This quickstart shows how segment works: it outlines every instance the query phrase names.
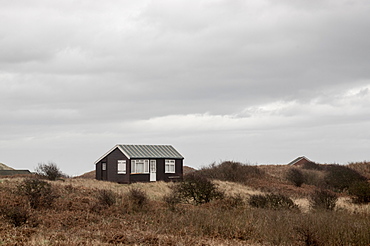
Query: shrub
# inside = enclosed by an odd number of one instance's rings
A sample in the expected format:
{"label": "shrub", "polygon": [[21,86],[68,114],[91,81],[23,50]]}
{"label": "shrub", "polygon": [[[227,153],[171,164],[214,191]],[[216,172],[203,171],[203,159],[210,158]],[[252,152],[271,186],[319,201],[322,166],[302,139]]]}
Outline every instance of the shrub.
{"label": "shrub", "polygon": [[306,225],[301,225],[303,226],[298,226],[294,228],[294,229],[298,235],[298,241],[302,242],[305,244],[303,245],[311,246],[322,245],[317,238],[318,238],[317,233],[315,233],[313,229]]}
{"label": "shrub", "polygon": [[325,173],[321,171],[315,170],[302,170],[302,171],[304,178],[304,183],[308,185],[313,185],[319,187],[324,187],[326,186],[325,179]]}
{"label": "shrub", "polygon": [[18,192],[22,195],[23,195],[27,197],[31,207],[35,209],[39,208],[40,207],[47,207],[51,206],[54,200],[57,196],[54,193],[50,184],[44,181],[37,179],[25,179],[21,184],[17,186]]}
{"label": "shrub", "polygon": [[320,165],[313,162],[305,162],[302,166],[303,169],[312,170],[321,170],[323,169]]}
{"label": "shrub", "polygon": [[130,211],[137,212],[142,211],[147,207],[149,203],[149,199],[146,193],[140,189],[138,188],[130,188],[126,196],[127,203],[126,203],[128,211]]}
{"label": "shrub", "polygon": [[276,209],[297,209],[298,207],[290,198],[282,194],[268,194],[266,195],[252,195],[249,200],[249,204],[253,207],[259,208]]}
{"label": "shrub", "polygon": [[336,194],[335,193],[328,190],[322,189],[318,189],[320,190],[316,190],[312,196],[310,198],[310,202],[311,206],[313,209],[317,209],[334,210],[337,200],[338,199]]}
{"label": "shrub", "polygon": [[331,188],[336,191],[342,191],[345,189],[349,188],[349,186],[353,183],[360,181],[364,181],[367,179],[364,177],[356,171],[346,166],[338,165],[328,165],[325,169],[327,173],[325,179],[327,186]]}
{"label": "shrub", "polygon": [[193,173],[186,176],[182,182],[178,183],[175,187],[175,191],[180,198],[186,201],[190,200],[197,205],[207,203],[215,199],[223,198],[223,193],[217,190],[216,185],[212,181],[205,177]]}
{"label": "shrub", "polygon": [[[8,192],[0,192],[0,219],[3,218],[8,222],[13,225],[13,226],[18,227],[26,223],[30,217],[30,208],[25,198],[16,194],[10,190],[6,191]],[[1,219],[0,222],[1,224]]]}
{"label": "shrub", "polygon": [[245,204],[245,202],[243,198],[240,194],[237,194],[233,196],[228,196],[223,199],[222,200],[220,206],[221,204],[221,208],[226,209],[235,208],[239,208],[244,206]]}
{"label": "shrub", "polygon": [[36,169],[36,173],[41,176],[45,177],[50,180],[54,181],[60,178],[65,176],[60,170],[58,166],[54,163],[49,162],[51,163],[47,164],[40,163]]}
{"label": "shrub", "polygon": [[99,190],[96,196],[99,202],[99,204],[105,207],[109,207],[115,204],[116,202],[116,195],[113,191],[109,190]]}
{"label": "shrub", "polygon": [[166,204],[169,209],[173,211],[177,210],[176,209],[176,205],[180,203],[181,202],[181,198],[178,193],[173,190],[172,189],[171,193],[164,195],[162,199]]}
{"label": "shrub", "polygon": [[290,168],[287,173],[286,176],[287,180],[291,182],[297,187],[301,187],[301,186],[304,182],[305,179],[303,174],[302,171],[296,168]]}
{"label": "shrub", "polygon": [[353,199],[352,199],[354,203],[369,203],[370,201],[370,183],[369,183],[366,181],[358,181],[360,182],[356,182],[351,185],[348,190],[349,194],[353,196]]}
{"label": "shrub", "polygon": [[21,226],[27,222],[30,217],[30,213],[26,206],[21,205],[17,204],[19,205],[12,206],[5,209],[4,208],[0,211],[7,220],[16,227],[17,227]]}

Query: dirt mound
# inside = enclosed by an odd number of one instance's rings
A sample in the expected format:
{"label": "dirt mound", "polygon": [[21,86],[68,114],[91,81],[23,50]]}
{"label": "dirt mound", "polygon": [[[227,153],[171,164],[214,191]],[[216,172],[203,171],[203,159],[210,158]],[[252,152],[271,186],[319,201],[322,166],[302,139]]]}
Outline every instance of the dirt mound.
{"label": "dirt mound", "polygon": [[183,174],[185,175],[192,172],[196,171],[197,170],[193,168],[188,166],[183,166]]}
{"label": "dirt mound", "polygon": [[2,163],[0,163],[0,170],[14,170],[14,169]]}
{"label": "dirt mound", "polygon": [[94,169],[93,171],[87,172],[81,175],[76,177],[76,178],[91,179],[95,179],[96,175],[95,177],[96,173]]}

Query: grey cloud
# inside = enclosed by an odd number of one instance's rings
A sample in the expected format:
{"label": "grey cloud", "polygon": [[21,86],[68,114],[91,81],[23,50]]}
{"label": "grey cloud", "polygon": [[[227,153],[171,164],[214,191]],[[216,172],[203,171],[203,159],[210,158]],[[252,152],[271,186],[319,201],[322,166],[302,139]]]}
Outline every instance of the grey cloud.
{"label": "grey cloud", "polygon": [[[1,136],[0,143],[3,149],[0,154],[10,161],[17,142],[27,145],[28,158],[37,161],[32,152],[42,155],[41,149],[46,148],[51,152],[46,158],[56,158],[62,162],[74,162],[73,158],[65,159],[58,153],[58,148],[78,154],[78,145],[88,145],[93,151],[84,151],[84,156],[78,157],[79,162],[89,163],[91,154],[118,142],[153,143],[173,143],[183,149],[194,165],[214,160],[212,148],[228,150],[231,154],[218,157],[238,158],[249,155],[254,161],[268,162],[263,146],[265,142],[271,152],[271,161],[286,158],[290,150],[295,153],[306,150],[324,161],[330,157],[309,145],[333,144],[339,135],[352,144],[368,122],[369,68],[370,55],[368,47],[370,36],[366,30],[370,22],[368,4],[362,1],[329,0],[325,1],[151,1],[147,0],[130,2],[104,1],[77,2],[73,1],[41,1],[3,1],[0,16],[0,90]],[[348,158],[354,158],[355,154],[362,156],[360,148],[348,151]],[[368,144],[368,135],[361,135],[362,146]],[[196,150],[203,148],[208,155],[203,158]],[[228,148],[222,145],[226,142],[232,143]],[[85,169],[91,169],[90,164],[84,164]],[[335,143],[339,150],[345,146]],[[359,129],[351,130],[350,124]],[[343,153],[339,159],[347,159]]]}

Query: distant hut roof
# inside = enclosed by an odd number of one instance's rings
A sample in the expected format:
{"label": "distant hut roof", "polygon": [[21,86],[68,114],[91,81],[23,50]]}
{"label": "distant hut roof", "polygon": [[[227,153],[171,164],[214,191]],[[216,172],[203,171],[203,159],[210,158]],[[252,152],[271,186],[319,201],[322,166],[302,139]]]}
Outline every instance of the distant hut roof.
{"label": "distant hut roof", "polygon": [[290,165],[294,165],[302,160],[305,160],[307,162],[313,162],[306,157],[304,156],[300,156],[302,157],[298,157],[289,163],[287,164]]}

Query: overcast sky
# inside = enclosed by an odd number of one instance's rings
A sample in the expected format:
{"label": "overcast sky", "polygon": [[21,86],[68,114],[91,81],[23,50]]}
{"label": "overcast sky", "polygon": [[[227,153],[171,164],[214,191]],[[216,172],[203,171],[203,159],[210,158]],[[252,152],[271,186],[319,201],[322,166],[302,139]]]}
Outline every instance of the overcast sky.
{"label": "overcast sky", "polygon": [[303,155],[318,163],[343,163],[370,160],[370,1],[366,0],[177,0],[100,1],[0,0],[0,161],[14,168],[34,170],[38,163],[54,162],[68,175],[78,175],[95,169],[94,162],[116,144],[171,144],[185,157],[184,164],[197,168],[227,159],[252,164],[283,164]]}

